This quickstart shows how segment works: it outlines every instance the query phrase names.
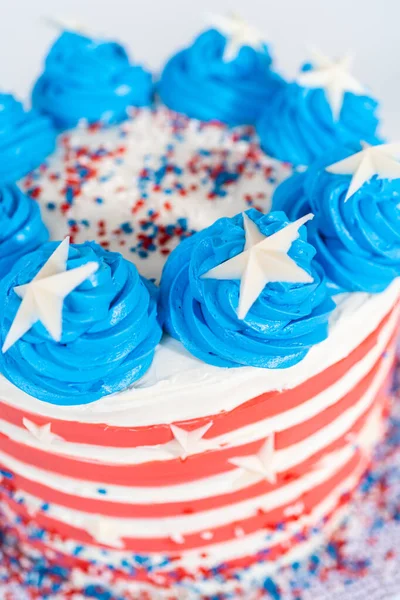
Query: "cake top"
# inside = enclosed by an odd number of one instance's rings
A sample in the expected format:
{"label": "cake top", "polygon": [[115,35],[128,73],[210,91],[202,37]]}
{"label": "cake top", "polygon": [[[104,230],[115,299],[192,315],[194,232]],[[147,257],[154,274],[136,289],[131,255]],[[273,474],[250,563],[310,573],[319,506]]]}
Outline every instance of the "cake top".
{"label": "cake top", "polygon": [[[34,110],[27,113],[13,97],[3,94],[0,115],[0,141],[5,175],[15,179],[31,171],[20,184],[30,198],[11,185],[0,196],[4,222],[0,261],[4,276],[0,283],[0,301],[5,306],[0,321],[1,343],[0,370],[11,382],[31,396],[59,406],[86,403],[129,388],[148,371],[162,334],[157,310],[158,288],[145,277],[161,282],[161,316],[165,329],[199,360],[218,367],[254,366],[272,370],[291,369],[328,336],[328,322],[335,305],[330,295],[342,291],[381,292],[400,274],[400,223],[397,204],[399,175],[396,145],[378,146],[376,104],[349,71],[349,60],[331,61],[320,55],[304,67],[296,81],[288,84],[272,70],[271,54],[260,32],[236,17],[214,19],[211,27],[168,61],[154,87],[152,75],[132,62],[122,45],[66,28],[52,46],[32,95]],[[275,207],[285,210],[271,212],[271,191],[292,172],[288,163],[310,166],[307,172],[297,173],[276,193]],[[71,129],[60,134],[54,154],[55,127]],[[70,236],[71,242],[47,243],[47,228],[53,241]],[[166,335],[161,348],[174,343]],[[270,159],[263,150],[284,161]]]}

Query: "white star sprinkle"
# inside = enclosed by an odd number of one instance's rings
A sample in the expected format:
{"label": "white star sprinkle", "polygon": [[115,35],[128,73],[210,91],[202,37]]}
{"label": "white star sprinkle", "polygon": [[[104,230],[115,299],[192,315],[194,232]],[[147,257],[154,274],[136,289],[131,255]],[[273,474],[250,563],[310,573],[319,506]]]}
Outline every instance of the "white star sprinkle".
{"label": "white star sprinkle", "polygon": [[297,76],[297,82],[302,86],[308,88],[320,88],[324,90],[328,102],[331,108],[333,116],[335,120],[339,119],[344,99],[345,93],[350,92],[359,95],[366,93],[364,87],[350,74],[349,70],[352,64],[352,57],[348,56],[336,61],[331,60],[320,53],[314,52],[313,69],[308,71],[302,72]]}
{"label": "white star sprinkle", "polygon": [[85,528],[88,532],[98,543],[115,548],[123,549],[125,546],[121,537],[116,530],[116,525],[106,520],[103,516],[98,515],[89,520],[85,525]]}
{"label": "white star sprinkle", "polygon": [[39,321],[40,321],[54,340],[59,342],[62,335],[62,312],[64,299],[77,287],[97,270],[100,265],[96,262],[89,262],[82,266],[67,271],[67,266],[69,247],[69,238],[66,238],[56,249],[31,282],[27,284],[14,287],[14,291],[22,300],[10,329],[3,344],[2,350],[3,354]]}
{"label": "white star sprinkle", "polygon": [[229,459],[229,462],[243,470],[243,475],[240,479],[242,484],[255,483],[261,480],[267,480],[272,484],[276,484],[277,478],[274,453],[275,437],[272,433],[267,439],[258,453],[254,455],[236,457]]}
{"label": "white star sprinkle", "polygon": [[334,174],[347,175],[353,175],[345,198],[345,202],[352,196],[368,181],[375,175],[380,179],[386,179],[391,180],[400,178],[400,142],[389,143],[373,146],[363,143],[363,150],[356,153],[327,167],[326,171]]}
{"label": "white star sprinkle", "polygon": [[23,417],[22,422],[24,426],[31,434],[35,438],[39,441],[43,443],[47,443],[51,444],[54,440],[61,440],[62,438],[51,431],[51,422],[41,426],[34,423],[25,417]]}
{"label": "white star sprinkle", "polygon": [[265,42],[263,37],[260,32],[237,14],[233,14],[230,16],[211,15],[209,20],[212,26],[227,38],[223,56],[224,62],[229,62],[235,59],[243,46],[249,46],[260,52],[264,49]]}
{"label": "white star sprinkle", "polygon": [[245,246],[242,252],[207,272],[202,277],[211,279],[230,280],[240,280],[240,288],[238,312],[239,319],[244,319],[252,306],[268,283],[278,282],[299,283],[311,283],[314,279],[292,259],[287,254],[292,244],[299,236],[299,228],[313,218],[312,214],[306,215],[273,234],[269,236],[262,234],[255,223],[243,212],[243,222],[245,233]]}
{"label": "white star sprinkle", "polygon": [[213,423],[211,420],[209,423],[195,430],[187,431],[175,425],[170,425],[171,431],[174,437],[174,439],[168,448],[174,456],[177,456],[184,460],[190,455],[203,451],[210,448],[210,441],[202,439],[205,433],[209,430]]}
{"label": "white star sprinkle", "polygon": [[289,517],[295,516],[294,517],[301,515],[304,512],[305,508],[304,502],[300,501],[298,501],[298,502],[292,505],[287,506],[284,510],[284,516]]}

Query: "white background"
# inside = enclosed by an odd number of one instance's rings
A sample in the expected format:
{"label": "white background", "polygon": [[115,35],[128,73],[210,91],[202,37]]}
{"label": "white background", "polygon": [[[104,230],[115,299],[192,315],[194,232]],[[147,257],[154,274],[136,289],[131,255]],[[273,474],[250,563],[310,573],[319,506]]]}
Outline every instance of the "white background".
{"label": "white background", "polygon": [[43,22],[43,17],[55,17],[79,21],[93,32],[104,33],[126,44],[135,61],[143,62],[156,71],[161,68],[166,58],[178,48],[187,44],[207,24],[206,17],[209,13],[225,13],[230,10],[236,11],[262,31],[270,42],[277,68],[289,77],[294,75],[300,63],[306,59],[308,45],[315,45],[333,58],[352,50],[355,56],[354,73],[382,102],[381,114],[384,122],[384,133],[392,139],[400,138],[400,0],[202,0],[198,2],[185,0],[0,0],[1,15],[0,30],[0,86],[3,91],[11,91],[27,99],[33,80],[39,72],[43,58],[57,32]]}

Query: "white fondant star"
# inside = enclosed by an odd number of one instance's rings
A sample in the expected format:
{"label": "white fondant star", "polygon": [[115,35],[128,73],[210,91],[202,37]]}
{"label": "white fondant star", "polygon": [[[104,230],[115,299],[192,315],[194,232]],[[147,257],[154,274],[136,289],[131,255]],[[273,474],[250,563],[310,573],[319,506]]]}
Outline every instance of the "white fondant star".
{"label": "white fondant star", "polygon": [[42,18],[42,19],[45,24],[53,28],[57,29],[61,31],[66,31],[78,33],[84,35],[89,35],[88,29],[83,23],[77,20],[53,16],[46,16]]}
{"label": "white fondant star", "polygon": [[99,515],[89,520],[85,525],[85,528],[88,532],[98,543],[115,548],[123,549],[125,546],[121,537],[116,530],[116,525],[108,521],[102,516]]}
{"label": "white fondant star", "polygon": [[54,440],[61,440],[60,436],[54,434],[51,430],[51,423],[48,423],[42,426],[37,425],[28,419],[23,417],[22,421],[25,428],[30,432],[33,437],[35,437],[38,441],[51,444]]}
{"label": "white fondant star", "polygon": [[269,236],[262,234],[255,223],[243,212],[243,221],[245,233],[245,246],[242,252],[207,272],[201,277],[224,280],[240,280],[240,288],[238,312],[238,317],[243,320],[252,306],[259,296],[266,285],[273,282],[306,283],[312,282],[313,278],[292,259],[287,254],[292,244],[299,236],[299,228],[313,217],[311,213],[288,225],[279,231]]}
{"label": "white fondant star", "polygon": [[243,46],[249,46],[257,50],[262,50],[265,43],[263,36],[256,28],[248,23],[238,15],[233,13],[229,16],[210,15],[210,21],[211,25],[216,28],[219,32],[227,38],[223,56],[224,63],[234,60]]}
{"label": "white fondant star", "polygon": [[169,425],[174,438],[174,440],[170,447],[170,451],[176,456],[179,456],[183,461],[190,455],[208,449],[210,445],[209,441],[203,439],[204,434],[209,430],[213,423],[211,420],[209,423],[197,429],[191,431],[187,431],[175,425]]}
{"label": "white fondant star", "polygon": [[24,501],[24,505],[27,510],[28,514],[33,517],[35,517],[39,511],[40,511],[43,504],[43,500],[41,500],[32,496],[28,497],[25,497]]}
{"label": "white fondant star", "polygon": [[326,95],[327,100],[331,108],[334,119],[339,120],[344,99],[345,93],[350,92],[359,95],[366,93],[364,87],[353,77],[349,71],[353,62],[352,57],[348,56],[336,61],[331,60],[320,53],[314,52],[313,69],[308,71],[302,72],[297,76],[297,81],[301,86],[309,88],[320,88],[324,90]]}
{"label": "white fondant star", "polygon": [[327,167],[326,171],[334,174],[353,175],[345,198],[345,202],[352,196],[368,181],[375,175],[380,179],[400,179],[400,142],[389,143],[373,146],[363,143],[363,150],[356,153]]}
{"label": "white fondant star", "polygon": [[97,262],[89,262],[79,267],[67,271],[67,266],[69,247],[69,238],[66,238],[56,249],[30,283],[14,287],[14,291],[22,300],[10,329],[3,344],[2,351],[4,353],[39,321],[40,321],[55,341],[60,341],[62,334],[62,312],[64,299],[78,286],[95,272],[99,266]]}
{"label": "white fondant star", "polygon": [[185,539],[182,533],[178,532],[173,532],[169,534],[169,538],[175,543],[179,545],[184,544],[185,540]]}
{"label": "white fondant star", "polygon": [[244,470],[244,476],[241,483],[256,482],[263,479],[268,481],[272,484],[275,484],[277,480],[276,467],[276,461],[274,456],[275,448],[275,437],[272,433],[267,439],[258,453],[255,455],[236,457],[229,459],[230,463]]}

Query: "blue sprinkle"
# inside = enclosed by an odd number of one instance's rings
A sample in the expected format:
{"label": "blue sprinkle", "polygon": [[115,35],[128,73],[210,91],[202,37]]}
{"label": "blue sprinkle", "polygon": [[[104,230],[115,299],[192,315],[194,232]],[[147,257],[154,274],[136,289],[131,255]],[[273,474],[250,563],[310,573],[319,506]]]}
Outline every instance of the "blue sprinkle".
{"label": "blue sprinkle", "polygon": [[279,600],[281,599],[281,595],[279,590],[277,586],[271,578],[267,578],[264,582],[263,586],[265,591],[270,595],[273,600]]}
{"label": "blue sprinkle", "polygon": [[101,204],[105,201],[100,197],[96,197],[95,202],[99,204]]}
{"label": "blue sprinkle", "polygon": [[0,474],[6,478],[11,479],[12,479],[14,475],[10,472],[5,470],[0,469]]}
{"label": "blue sprinkle", "polygon": [[52,210],[51,211],[56,209],[56,204],[52,202],[48,202],[47,205],[46,204],[48,210]]}
{"label": "blue sprinkle", "polygon": [[120,227],[124,232],[125,233],[129,234],[133,233],[134,230],[129,222],[125,222],[120,225]]}
{"label": "blue sprinkle", "polygon": [[103,488],[98,488],[97,491],[99,494],[105,495],[107,494],[107,490]]}
{"label": "blue sprinkle", "polygon": [[68,204],[72,205],[74,197],[72,187],[68,186],[66,190],[65,197]]}

